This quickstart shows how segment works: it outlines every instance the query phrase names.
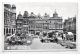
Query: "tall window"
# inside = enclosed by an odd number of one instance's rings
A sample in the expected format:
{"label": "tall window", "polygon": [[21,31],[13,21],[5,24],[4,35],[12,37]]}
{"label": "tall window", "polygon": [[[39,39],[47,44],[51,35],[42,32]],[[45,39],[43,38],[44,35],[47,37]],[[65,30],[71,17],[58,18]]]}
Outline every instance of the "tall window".
{"label": "tall window", "polygon": [[5,34],[5,27],[4,29],[4,36]]}

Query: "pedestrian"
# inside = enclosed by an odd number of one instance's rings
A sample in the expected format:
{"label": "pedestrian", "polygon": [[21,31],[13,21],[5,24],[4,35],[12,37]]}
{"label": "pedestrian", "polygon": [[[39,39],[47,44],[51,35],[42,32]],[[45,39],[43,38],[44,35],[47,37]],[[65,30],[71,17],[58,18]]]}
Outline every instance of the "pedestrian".
{"label": "pedestrian", "polygon": [[66,34],[66,38],[67,42],[69,40],[69,36],[67,32]]}
{"label": "pedestrian", "polygon": [[66,34],[64,32],[63,37],[64,42],[66,39]]}
{"label": "pedestrian", "polygon": [[63,33],[61,33],[62,41],[63,39]]}
{"label": "pedestrian", "polygon": [[55,36],[55,42],[58,43],[58,41],[57,37],[58,37],[56,33]]}

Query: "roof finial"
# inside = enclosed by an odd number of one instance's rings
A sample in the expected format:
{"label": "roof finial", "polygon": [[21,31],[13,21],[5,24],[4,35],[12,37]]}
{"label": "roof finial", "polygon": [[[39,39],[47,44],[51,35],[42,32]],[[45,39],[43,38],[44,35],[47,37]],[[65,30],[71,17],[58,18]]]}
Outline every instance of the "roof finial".
{"label": "roof finial", "polygon": [[45,13],[45,17],[47,14],[48,13]]}
{"label": "roof finial", "polygon": [[55,10],[55,14],[57,14],[56,9]]}
{"label": "roof finial", "polygon": [[32,11],[31,14],[34,14]]}

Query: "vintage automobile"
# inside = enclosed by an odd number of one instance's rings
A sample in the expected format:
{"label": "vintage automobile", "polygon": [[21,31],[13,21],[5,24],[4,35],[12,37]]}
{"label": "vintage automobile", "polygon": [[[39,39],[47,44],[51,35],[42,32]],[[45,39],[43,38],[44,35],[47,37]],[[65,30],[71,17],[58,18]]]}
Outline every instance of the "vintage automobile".
{"label": "vintage automobile", "polygon": [[43,33],[43,37],[42,35],[41,40],[42,44],[44,42],[48,42],[46,43],[51,42],[56,42],[57,40],[56,36],[52,34],[54,33],[52,32],[48,33]]}
{"label": "vintage automobile", "polygon": [[33,40],[32,36],[28,35],[24,38],[19,36],[8,36],[6,42],[10,45],[27,45],[25,44],[29,45],[32,44],[32,40]]}

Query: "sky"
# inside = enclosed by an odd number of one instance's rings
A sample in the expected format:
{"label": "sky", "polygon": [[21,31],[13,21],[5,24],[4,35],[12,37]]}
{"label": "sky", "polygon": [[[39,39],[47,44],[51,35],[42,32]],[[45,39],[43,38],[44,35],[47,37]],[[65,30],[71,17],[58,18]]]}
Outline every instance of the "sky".
{"label": "sky", "polygon": [[16,7],[16,11],[17,15],[21,12],[22,16],[24,12],[24,11],[28,11],[29,15],[32,11],[35,15],[38,15],[40,12],[41,17],[42,16],[46,13],[50,15],[50,17],[52,17],[54,12],[55,12],[55,8],[56,10],[56,11],[58,14],[58,16],[63,18],[63,20],[66,19],[68,19],[68,17],[74,17],[76,15],[77,16],[78,9],[77,8],[77,3],[60,3],[56,2],[58,3],[48,2],[23,2],[21,3],[15,3]]}

